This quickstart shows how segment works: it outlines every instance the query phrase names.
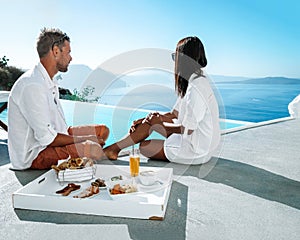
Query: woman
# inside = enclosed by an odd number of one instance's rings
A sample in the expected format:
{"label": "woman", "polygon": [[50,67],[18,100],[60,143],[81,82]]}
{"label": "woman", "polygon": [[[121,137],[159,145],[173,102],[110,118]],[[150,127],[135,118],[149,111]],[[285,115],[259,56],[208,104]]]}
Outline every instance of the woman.
{"label": "woman", "polygon": [[[111,145],[104,149],[105,155],[112,160],[117,159],[120,150],[137,143],[140,143],[140,150],[143,155],[152,159],[167,160],[178,163],[185,164],[200,164],[209,161],[220,140],[219,115],[218,105],[215,97],[208,80],[201,69],[206,66],[207,62],[203,45],[199,38],[195,37],[188,37],[179,41],[176,48],[176,52],[172,56],[175,63],[175,87],[178,97],[177,101],[171,112],[164,114],[156,113],[152,113],[143,119],[136,120],[131,127],[130,134],[118,142]],[[155,131],[166,137],[166,140],[161,140],[155,139],[149,140],[145,140],[153,131]]]}

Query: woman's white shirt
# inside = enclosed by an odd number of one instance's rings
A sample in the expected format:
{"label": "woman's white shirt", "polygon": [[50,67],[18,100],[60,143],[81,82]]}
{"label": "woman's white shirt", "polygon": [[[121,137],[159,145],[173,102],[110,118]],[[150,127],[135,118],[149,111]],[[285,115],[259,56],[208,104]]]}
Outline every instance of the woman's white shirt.
{"label": "woman's white shirt", "polygon": [[[210,155],[216,148],[219,144],[220,140],[219,111],[218,105],[213,91],[207,78],[193,74],[190,78],[188,87],[184,98],[178,97],[173,109],[178,111],[178,118],[176,123],[183,125],[185,129],[184,134],[173,134],[165,141],[165,149],[166,155],[170,161],[184,163],[185,159],[193,160],[195,164],[203,163],[203,158]],[[192,130],[192,134],[188,135],[188,130]]]}

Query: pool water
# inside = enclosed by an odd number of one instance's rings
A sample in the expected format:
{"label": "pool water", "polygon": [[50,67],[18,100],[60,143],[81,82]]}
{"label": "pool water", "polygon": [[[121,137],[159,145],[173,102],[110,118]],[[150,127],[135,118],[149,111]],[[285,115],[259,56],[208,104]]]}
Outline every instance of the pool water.
{"label": "pool water", "polygon": [[253,124],[253,122],[240,121],[227,119],[220,119],[220,126],[221,130],[225,130],[241,127],[246,125]]}
{"label": "pool water", "polygon": [[[110,135],[106,143],[108,145],[122,138],[127,134],[130,127],[133,121],[137,119],[145,117],[148,114],[154,111],[139,109],[134,109],[104,105],[99,104],[78,102],[65,100],[61,100],[62,105],[66,117],[66,121],[68,125],[72,126],[76,125],[93,124],[103,124],[107,125],[110,129]],[[245,125],[245,123],[240,121],[226,120],[220,120],[220,125],[221,129],[229,129],[239,127]],[[7,123],[7,111],[3,111],[0,116],[0,120]],[[163,137],[157,133],[153,133],[150,138],[155,138],[162,139]]]}

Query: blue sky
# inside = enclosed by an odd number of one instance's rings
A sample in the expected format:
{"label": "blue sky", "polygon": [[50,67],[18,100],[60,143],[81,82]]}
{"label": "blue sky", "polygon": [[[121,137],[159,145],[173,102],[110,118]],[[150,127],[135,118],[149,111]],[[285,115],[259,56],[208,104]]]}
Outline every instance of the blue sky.
{"label": "blue sky", "polygon": [[189,0],[127,0],[109,1],[105,0],[65,1],[54,0],[50,1],[30,0],[0,0],[0,14],[2,22],[1,26],[0,49],[0,57],[5,55],[10,59],[9,65],[25,68],[30,68],[39,61],[35,48],[35,42],[41,28],[45,27],[59,27],[71,37],[73,64],[84,64],[94,69],[104,61],[127,51],[143,48],[159,48],[173,50],[178,40],[189,35],[196,35],[202,40],[205,46],[209,63],[206,70],[211,74],[252,77],[281,76],[300,78],[300,2],[296,0],[233,0]]}

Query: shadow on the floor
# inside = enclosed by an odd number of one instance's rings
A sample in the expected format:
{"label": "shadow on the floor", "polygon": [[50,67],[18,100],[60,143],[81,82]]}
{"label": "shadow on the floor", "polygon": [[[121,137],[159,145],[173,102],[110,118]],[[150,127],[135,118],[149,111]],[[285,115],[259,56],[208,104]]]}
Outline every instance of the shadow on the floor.
{"label": "shadow on the floor", "polygon": [[[215,158],[206,164],[194,166],[186,166],[177,164],[173,164],[174,174],[180,175],[197,177],[210,182],[219,183],[232,187],[244,192],[269,200],[278,202],[300,210],[300,182],[293,180],[257,167],[252,166],[248,164],[220,158]],[[153,164],[161,167],[163,165],[169,167],[173,165],[160,162],[154,163]]]}
{"label": "shadow on the floor", "polygon": [[254,167],[250,165],[242,163],[224,159],[219,159],[216,165],[213,169],[204,179],[211,182],[221,183],[235,188],[253,195],[269,200],[278,202],[300,210],[300,182],[273,173],[260,168]]}
{"label": "shadow on the floor", "polygon": [[0,166],[6,165],[6,164],[10,163],[9,156],[8,152],[7,139],[0,139]]}
{"label": "shadow on the floor", "polygon": [[49,170],[41,170],[28,169],[24,170],[10,170],[15,172],[15,175],[18,180],[23,186],[29,183],[34,180],[41,175],[48,171]]}

